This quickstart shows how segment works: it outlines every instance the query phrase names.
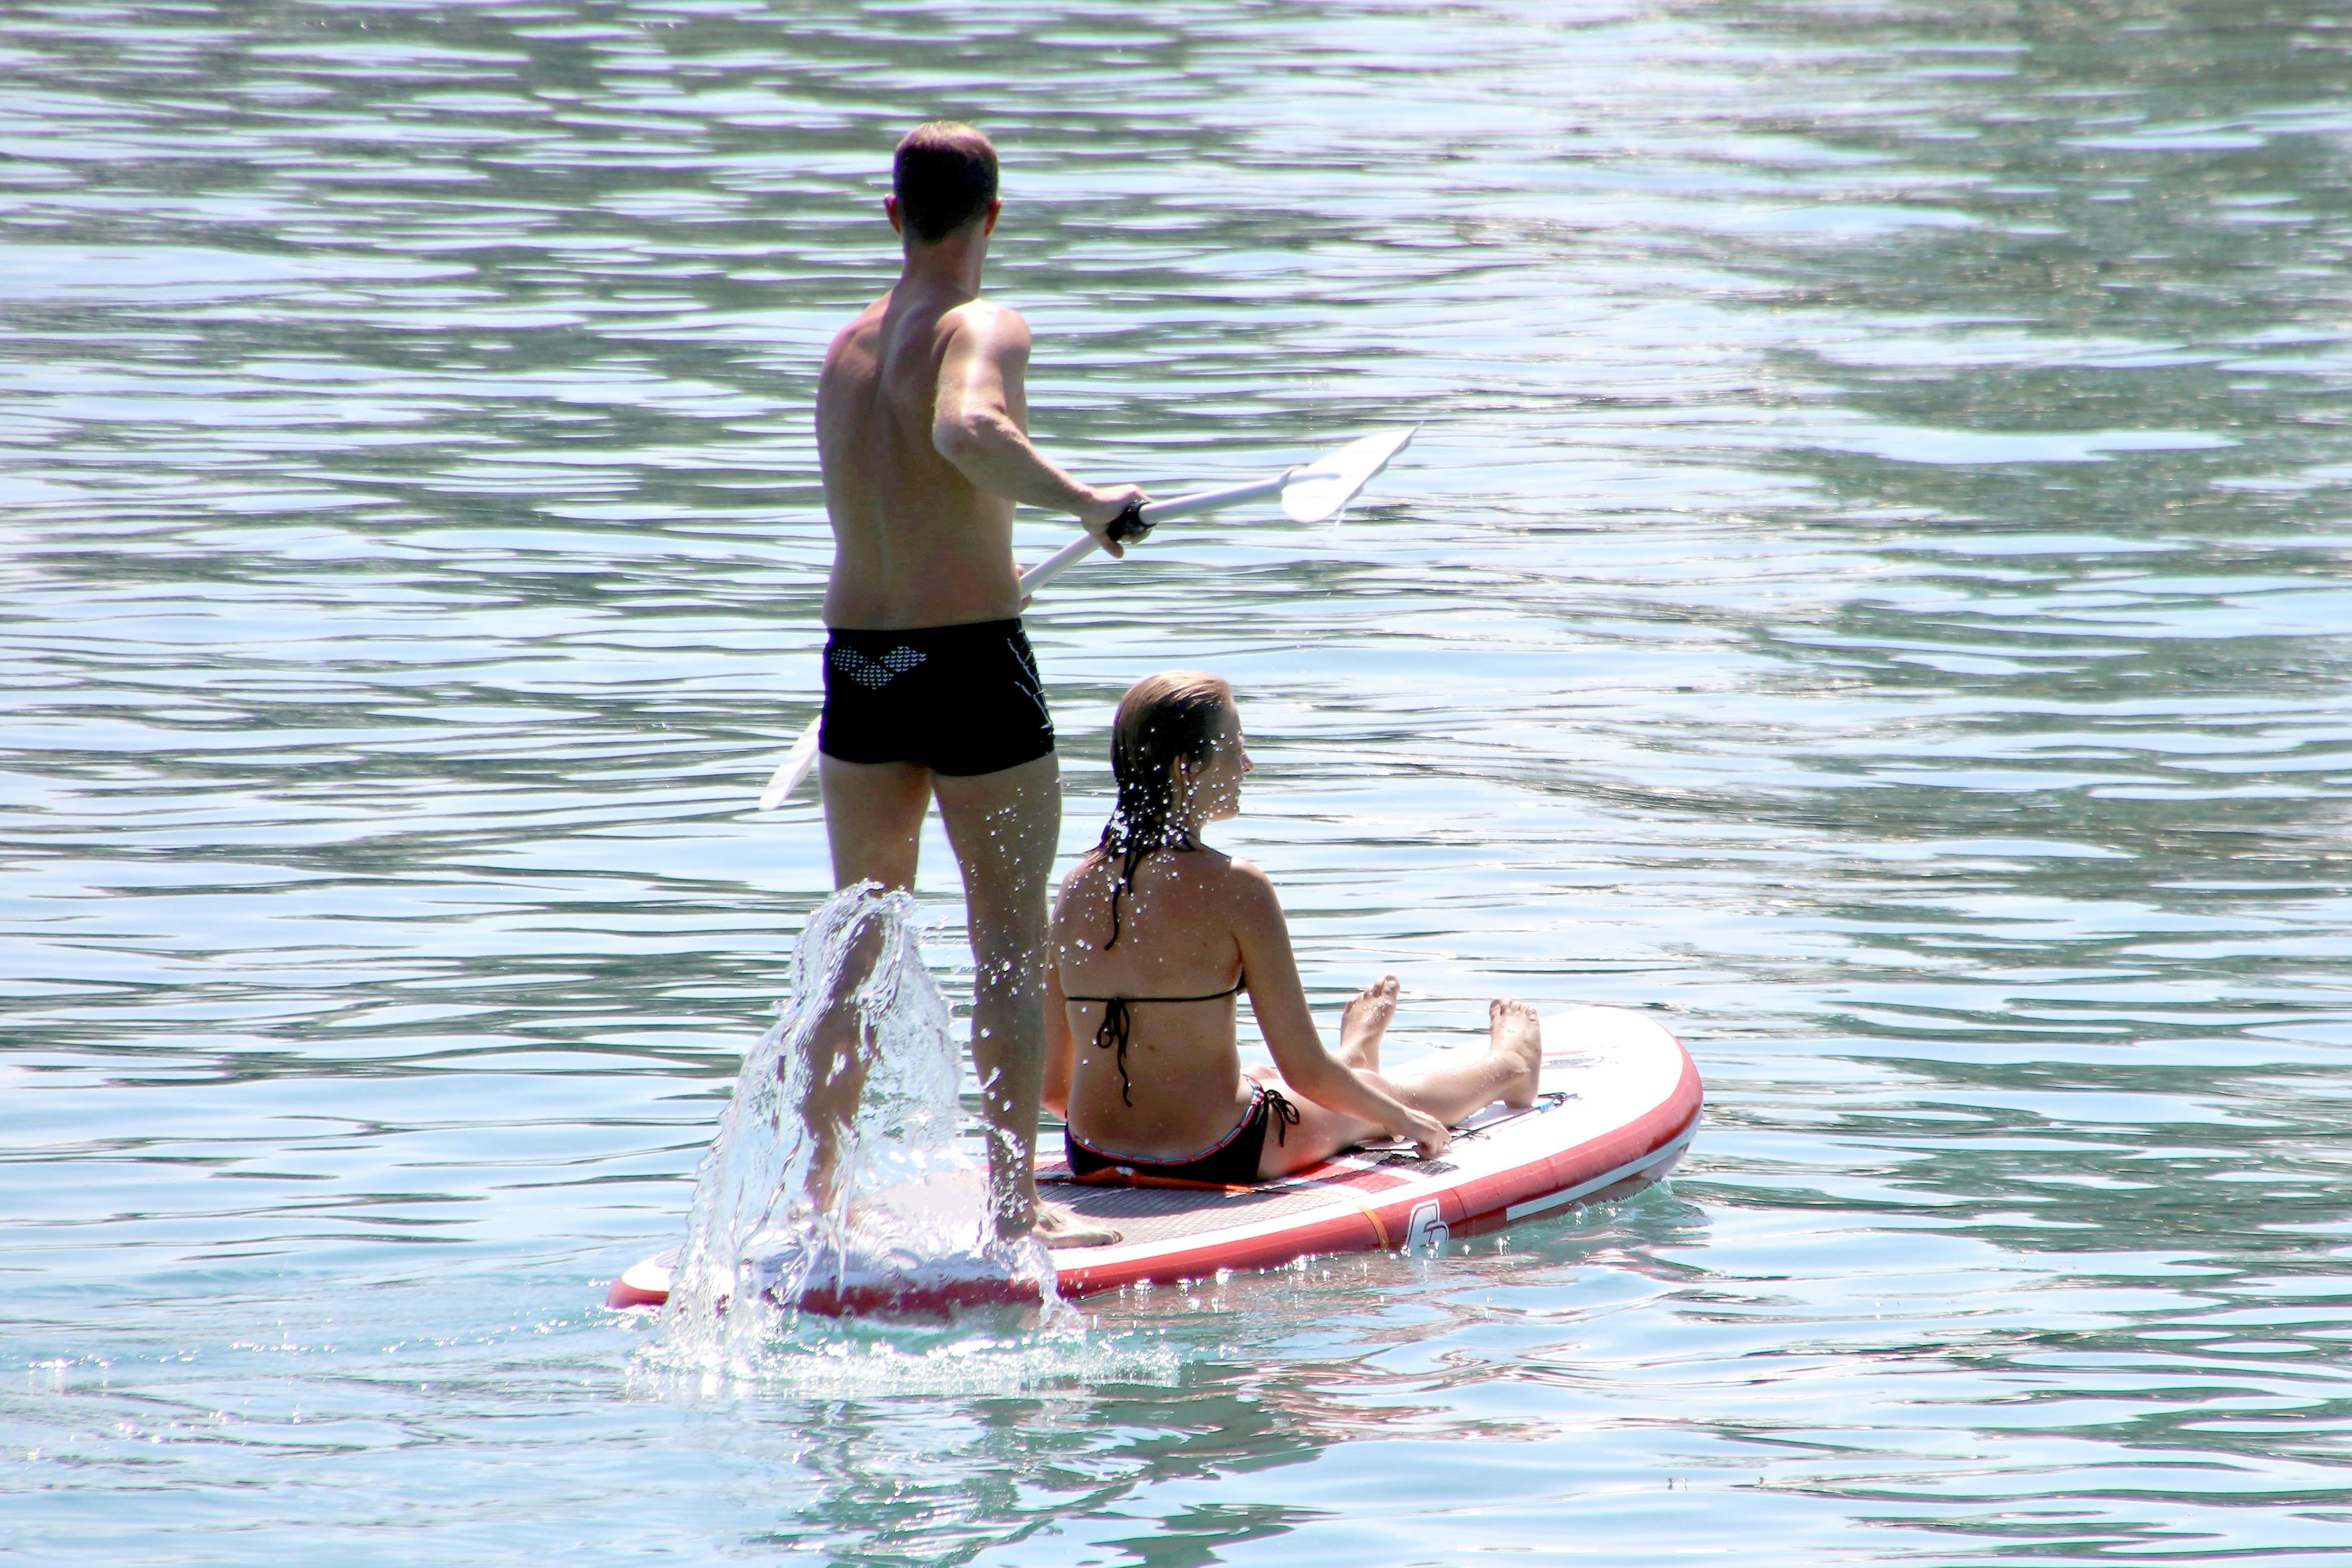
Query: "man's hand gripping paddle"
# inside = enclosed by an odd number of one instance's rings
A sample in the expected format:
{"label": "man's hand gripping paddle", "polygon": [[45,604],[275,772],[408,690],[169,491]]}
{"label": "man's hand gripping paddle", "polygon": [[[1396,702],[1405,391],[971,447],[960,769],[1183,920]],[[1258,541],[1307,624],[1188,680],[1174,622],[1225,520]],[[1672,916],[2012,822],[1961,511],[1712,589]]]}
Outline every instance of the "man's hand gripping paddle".
{"label": "man's hand gripping paddle", "polygon": [[[1115,518],[1107,532],[1120,544],[1140,539],[1161,523],[1278,497],[1285,515],[1294,522],[1311,523],[1333,519],[1412,438],[1419,425],[1370,435],[1267,479],[1151,502]],[[813,768],[817,753],[820,720],[814,717],[770,779],[758,804],[762,811],[779,808]],[[1101,540],[1087,533],[1023,573],[1020,584],[1024,601],[1046,583],[1101,547]]]}

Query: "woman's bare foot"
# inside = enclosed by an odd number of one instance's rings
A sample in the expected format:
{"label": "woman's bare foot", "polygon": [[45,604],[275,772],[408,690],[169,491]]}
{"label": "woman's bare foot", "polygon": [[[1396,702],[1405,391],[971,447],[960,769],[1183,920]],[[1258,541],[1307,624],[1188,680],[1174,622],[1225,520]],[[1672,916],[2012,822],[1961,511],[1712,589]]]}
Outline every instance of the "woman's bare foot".
{"label": "woman's bare foot", "polygon": [[1394,976],[1388,976],[1360,992],[1344,1011],[1338,1057],[1348,1064],[1367,1071],[1378,1071],[1380,1047],[1387,1029],[1394,1016],[1400,987]]}
{"label": "woman's bare foot", "polygon": [[1124,1239],[1122,1233],[1117,1229],[1040,1200],[1036,1209],[1037,1221],[1034,1233],[1049,1249],[1113,1245]]}
{"label": "woman's bare foot", "polygon": [[1538,1092],[1543,1048],[1539,1016],[1531,1005],[1514,999],[1496,999],[1490,1004],[1491,1052],[1510,1060],[1517,1070],[1499,1097],[1515,1109],[1532,1106]]}

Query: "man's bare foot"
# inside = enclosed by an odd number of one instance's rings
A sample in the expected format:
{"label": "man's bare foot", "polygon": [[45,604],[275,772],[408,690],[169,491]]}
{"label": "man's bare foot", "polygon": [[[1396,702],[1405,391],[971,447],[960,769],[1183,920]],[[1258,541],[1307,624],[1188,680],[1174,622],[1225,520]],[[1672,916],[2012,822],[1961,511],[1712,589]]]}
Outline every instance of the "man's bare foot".
{"label": "man's bare foot", "polygon": [[1034,1233],[1049,1249],[1112,1245],[1124,1239],[1122,1233],[1117,1229],[1041,1201],[1037,1208],[1037,1223]]}
{"label": "man's bare foot", "polygon": [[1339,1057],[1346,1063],[1368,1071],[1378,1071],[1380,1046],[1395,1013],[1400,987],[1394,976],[1389,976],[1364,988],[1348,1006],[1343,1015]]}
{"label": "man's bare foot", "polygon": [[1518,1070],[1499,1098],[1514,1108],[1532,1106],[1538,1092],[1543,1048],[1539,1016],[1531,1005],[1514,999],[1497,999],[1490,1003],[1491,1052],[1511,1060]]}

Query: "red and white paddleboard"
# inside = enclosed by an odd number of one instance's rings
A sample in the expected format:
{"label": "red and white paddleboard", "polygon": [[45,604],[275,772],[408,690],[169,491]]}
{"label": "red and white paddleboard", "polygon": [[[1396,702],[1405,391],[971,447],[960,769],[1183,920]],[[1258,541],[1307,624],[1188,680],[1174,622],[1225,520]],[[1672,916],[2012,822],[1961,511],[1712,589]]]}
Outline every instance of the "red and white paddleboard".
{"label": "red and white paddleboard", "polygon": [[[1543,1094],[1528,1111],[1493,1106],[1466,1122],[1440,1157],[1421,1161],[1408,1150],[1354,1150],[1284,1180],[1230,1189],[1097,1186],[1071,1183],[1060,1159],[1039,1161],[1040,1189],[1049,1201],[1121,1232],[1116,1244],[1055,1250],[1060,1294],[1070,1299],[1145,1281],[1172,1283],[1229,1270],[1274,1268],[1309,1255],[1378,1249],[1420,1249],[1622,1193],[1665,1174],[1696,1133],[1704,1097],[1700,1076],[1680,1041],[1645,1013],[1587,1006],[1544,1018]],[[803,1307],[834,1312],[879,1310],[927,1313],[997,1299],[981,1281],[900,1277],[844,1280]],[[668,1298],[674,1252],[640,1261],[613,1284],[606,1304],[617,1308],[659,1305]]]}

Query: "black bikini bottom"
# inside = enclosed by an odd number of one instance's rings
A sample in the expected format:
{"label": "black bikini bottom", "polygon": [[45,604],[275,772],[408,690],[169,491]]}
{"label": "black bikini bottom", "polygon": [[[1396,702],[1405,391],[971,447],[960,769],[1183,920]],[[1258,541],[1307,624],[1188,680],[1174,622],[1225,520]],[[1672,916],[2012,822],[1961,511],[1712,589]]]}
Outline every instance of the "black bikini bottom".
{"label": "black bikini bottom", "polygon": [[824,698],[819,744],[823,754],[850,763],[910,762],[953,778],[997,772],[1054,753],[1055,737],[1034,659],[1020,621],[1016,620],[889,631],[833,629],[828,637],[824,663]]}
{"label": "black bikini bottom", "polygon": [[1275,1124],[1277,1145],[1286,1142],[1287,1126],[1298,1124],[1299,1111],[1279,1092],[1253,1080],[1253,1103],[1242,1121],[1214,1146],[1184,1160],[1164,1161],[1106,1153],[1084,1143],[1065,1127],[1065,1151],[1074,1179],[1091,1185],[1172,1185],[1224,1187],[1256,1184],[1264,1139],[1269,1124]]}

